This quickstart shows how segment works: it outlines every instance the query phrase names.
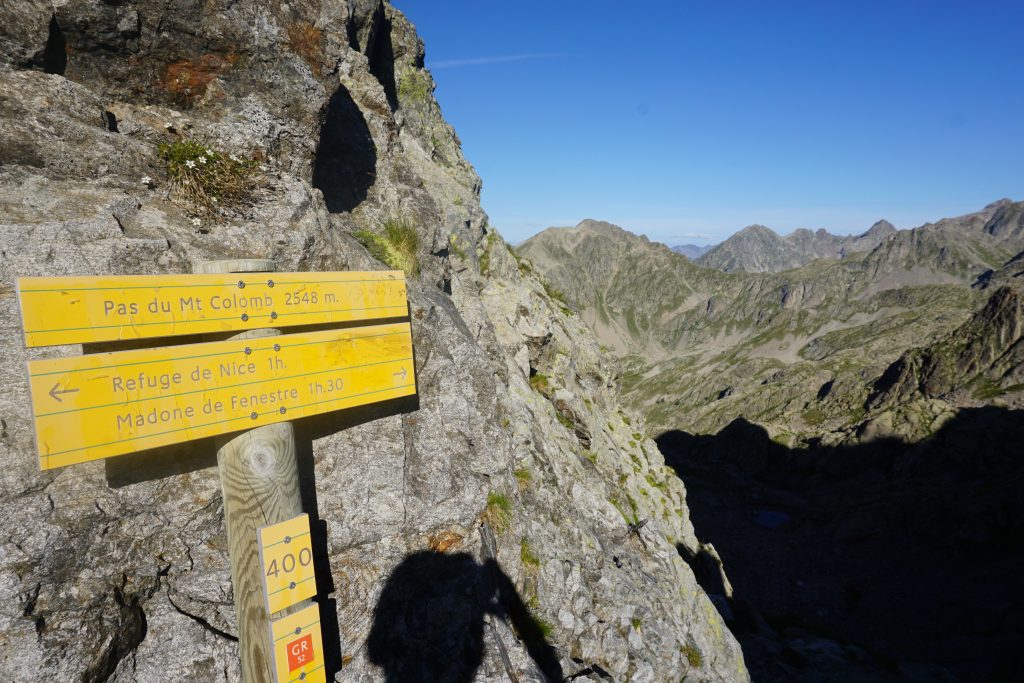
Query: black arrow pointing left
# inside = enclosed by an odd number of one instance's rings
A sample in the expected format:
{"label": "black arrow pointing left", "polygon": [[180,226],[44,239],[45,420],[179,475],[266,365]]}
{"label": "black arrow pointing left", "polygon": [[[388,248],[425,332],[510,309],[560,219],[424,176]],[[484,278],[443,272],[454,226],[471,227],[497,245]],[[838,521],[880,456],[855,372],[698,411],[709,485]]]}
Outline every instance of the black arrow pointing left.
{"label": "black arrow pointing left", "polygon": [[52,388],[49,393],[50,396],[59,402],[63,402],[60,396],[62,394],[75,393],[79,391],[79,389],[71,389],[59,390],[60,384],[56,383]]}

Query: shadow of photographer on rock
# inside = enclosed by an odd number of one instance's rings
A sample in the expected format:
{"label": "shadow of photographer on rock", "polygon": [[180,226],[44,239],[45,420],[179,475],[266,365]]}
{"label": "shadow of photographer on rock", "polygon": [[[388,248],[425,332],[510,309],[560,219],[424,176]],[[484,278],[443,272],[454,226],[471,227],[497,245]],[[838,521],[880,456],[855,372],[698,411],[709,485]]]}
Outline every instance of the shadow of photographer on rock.
{"label": "shadow of photographer on rock", "polygon": [[[473,680],[484,659],[485,620],[488,615],[505,621],[519,637],[539,670],[549,681],[562,681],[563,675],[555,650],[546,642],[541,628],[532,617],[512,582],[493,558],[480,565],[467,553],[450,554],[424,550],[408,556],[390,573],[374,612],[374,620],[367,642],[369,660],[383,669],[387,683],[415,683],[424,682],[467,683]],[[500,641],[497,648],[506,669],[512,667]]]}

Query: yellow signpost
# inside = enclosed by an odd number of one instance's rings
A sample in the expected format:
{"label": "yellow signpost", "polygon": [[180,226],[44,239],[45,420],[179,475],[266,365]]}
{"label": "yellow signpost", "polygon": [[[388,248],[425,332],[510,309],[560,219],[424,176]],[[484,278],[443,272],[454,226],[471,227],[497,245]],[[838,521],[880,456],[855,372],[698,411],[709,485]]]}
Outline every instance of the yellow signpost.
{"label": "yellow signpost", "polygon": [[47,469],[245,429],[414,394],[416,390],[410,324],[406,322],[246,340],[234,340],[35,361],[28,363],[40,467]]}
{"label": "yellow signpost", "polygon": [[401,271],[374,271],[370,272],[286,273],[262,273],[187,275],[19,278],[17,284],[22,313],[25,341],[28,347],[132,339],[403,317],[407,315],[405,278]]}
{"label": "yellow signpost", "polygon": [[[301,510],[296,452],[291,420],[417,393],[410,322],[382,322],[409,316],[403,272],[273,273],[274,263],[257,258],[197,264],[202,274],[188,275],[19,278],[18,285],[26,347],[239,331],[231,340],[30,361],[28,365],[39,467],[48,469],[236,431],[217,445],[235,597],[243,681],[263,683],[271,676],[279,683],[321,683],[327,681],[318,606],[297,607],[316,593],[309,519]],[[374,320],[376,325],[282,335],[274,328]],[[300,610],[273,622],[270,617],[291,607]],[[259,596],[260,571],[265,601]]]}
{"label": "yellow signpost", "polygon": [[293,614],[272,622],[270,626],[274,665],[275,683],[326,683],[326,677],[319,610],[319,606],[315,603]]}
{"label": "yellow signpost", "polygon": [[287,521],[262,527],[257,532],[267,613],[274,614],[315,595],[316,589],[309,521],[308,515],[304,513]]}

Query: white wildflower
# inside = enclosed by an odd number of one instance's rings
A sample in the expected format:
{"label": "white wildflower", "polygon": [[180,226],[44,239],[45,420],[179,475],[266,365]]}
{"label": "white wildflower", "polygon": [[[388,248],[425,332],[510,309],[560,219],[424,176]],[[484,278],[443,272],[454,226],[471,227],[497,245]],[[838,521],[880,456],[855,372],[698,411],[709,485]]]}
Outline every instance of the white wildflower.
{"label": "white wildflower", "polygon": [[199,163],[204,164],[208,163],[207,162],[207,158],[204,156],[199,156],[198,159]]}
{"label": "white wildflower", "polygon": [[202,223],[201,219],[197,218],[192,218],[191,221],[194,226],[200,226]]}
{"label": "white wildflower", "polygon": [[186,160],[185,164],[187,168],[192,169],[194,169],[196,166],[195,162],[191,160]]}
{"label": "white wildflower", "polygon": [[141,183],[145,186],[150,186],[153,182],[151,178],[147,175],[141,178]]}
{"label": "white wildflower", "polygon": [[233,162],[238,163],[240,163],[240,159],[234,154],[233,153],[229,155],[229,159]]}

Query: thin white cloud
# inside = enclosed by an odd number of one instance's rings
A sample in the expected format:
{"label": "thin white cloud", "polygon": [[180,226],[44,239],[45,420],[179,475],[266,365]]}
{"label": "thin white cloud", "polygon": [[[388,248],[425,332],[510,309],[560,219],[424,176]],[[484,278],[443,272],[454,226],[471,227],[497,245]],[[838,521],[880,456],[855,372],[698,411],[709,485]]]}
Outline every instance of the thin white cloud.
{"label": "thin white cloud", "polygon": [[566,57],[566,54],[558,53],[522,53],[511,55],[489,56],[433,61],[428,64],[429,68],[436,69],[454,68],[467,66],[486,65],[496,64],[527,60],[552,59]]}

